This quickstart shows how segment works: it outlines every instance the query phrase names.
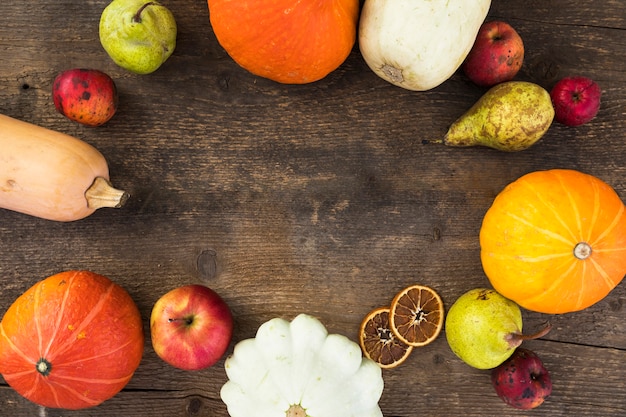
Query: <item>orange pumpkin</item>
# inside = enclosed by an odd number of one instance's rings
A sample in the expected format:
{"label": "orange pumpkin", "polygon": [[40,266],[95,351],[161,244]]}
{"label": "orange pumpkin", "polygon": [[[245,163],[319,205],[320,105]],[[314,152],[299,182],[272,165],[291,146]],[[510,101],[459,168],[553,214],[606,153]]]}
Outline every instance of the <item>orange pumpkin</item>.
{"label": "orange pumpkin", "polygon": [[336,69],[345,61],[355,43],[359,10],[359,0],[208,0],[208,5],[211,25],[219,43],[238,64],[252,73],[281,83],[292,84],[301,84],[313,82],[323,78]]}
{"label": "orange pumpkin", "polygon": [[129,381],[140,362],[143,352],[144,340],[141,316],[134,302],[125,290],[105,277],[88,271],[67,271],[49,277],[37,283],[23,294],[9,307],[0,323],[0,372],[8,384],[24,397],[40,405],[53,408],[78,409],[95,406],[117,394]]}
{"label": "orange pumpkin", "polygon": [[528,173],[507,186],[495,199],[484,218],[480,232],[481,258],[484,270],[492,285],[498,292],[527,309],[539,312],[556,314],[582,310],[603,299],[626,275],[626,215],[623,203],[612,187],[596,177],[573,170],[555,170]]}

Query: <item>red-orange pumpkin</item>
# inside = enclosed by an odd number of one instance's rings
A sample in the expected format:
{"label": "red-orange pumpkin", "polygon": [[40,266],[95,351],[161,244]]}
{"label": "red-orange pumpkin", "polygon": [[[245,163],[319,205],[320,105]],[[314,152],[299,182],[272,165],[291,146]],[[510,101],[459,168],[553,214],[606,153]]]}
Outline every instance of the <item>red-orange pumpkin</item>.
{"label": "red-orange pumpkin", "polygon": [[211,25],[219,43],[238,64],[254,74],[279,82],[289,84],[301,84],[313,82],[323,78],[336,69],[345,61],[355,43],[359,10],[359,0],[208,0],[208,5]]}
{"label": "red-orange pumpkin", "polygon": [[484,217],[480,232],[481,258],[484,270],[492,285],[498,292],[527,309],[545,313],[566,313],[584,309],[603,299],[626,275],[626,208],[614,189],[599,178],[573,170],[554,169],[529,173],[508,185],[496,198]]}
{"label": "red-orange pumpkin", "polygon": [[15,300],[6,312],[0,324],[0,372],[8,384],[24,397],[40,405],[53,408],[78,409],[95,406],[117,394],[129,381],[140,362],[143,353],[144,339],[141,316],[134,302],[124,289],[105,277],[88,271],[66,271],[49,277],[36,284]]}

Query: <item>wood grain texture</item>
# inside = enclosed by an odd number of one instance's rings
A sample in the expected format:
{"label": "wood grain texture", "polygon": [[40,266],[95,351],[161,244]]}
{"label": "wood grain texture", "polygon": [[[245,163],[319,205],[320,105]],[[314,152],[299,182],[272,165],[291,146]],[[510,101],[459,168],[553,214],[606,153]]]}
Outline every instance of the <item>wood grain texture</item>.
{"label": "wood grain texture", "polygon": [[[98,20],[107,0],[0,2],[0,113],[79,137],[97,147],[109,161],[112,183],[133,195],[124,209],[103,209],[79,222],[60,224],[0,210],[0,312],[37,281],[65,269],[89,269],[107,276],[127,289],[139,306],[146,326],[153,303],[170,288],[195,282],[211,286],[227,300],[235,316],[234,342],[253,336],[261,323],[275,316],[291,318],[302,311],[319,317],[330,330],[355,339],[360,320],[370,309],[389,303],[396,291],[415,282],[435,287],[448,307],[464,291],[488,284],[480,265],[478,235],[482,217],[497,193],[508,183],[535,169],[574,168],[602,178],[626,199],[626,121],[626,3],[619,1],[493,1],[489,18],[509,21],[521,34],[526,46],[526,59],[518,78],[536,82],[549,89],[562,76],[578,74],[594,77],[603,89],[603,104],[595,121],[575,129],[555,124],[538,144],[523,152],[508,154],[482,148],[454,149],[421,141],[442,137],[448,126],[484,93],[459,72],[436,89],[418,94],[387,84],[368,69],[356,46],[346,62],[324,80],[304,86],[282,85],[253,76],[237,66],[220,47],[211,30],[205,1],[166,0],[179,25],[178,44],[173,56],[156,73],[138,77],[115,66],[98,43]],[[622,283],[605,300],[582,312],[560,316],[523,312],[529,330],[549,320],[555,325],[549,336],[528,345],[542,357],[553,376],[554,392],[548,402],[532,412],[532,416],[623,416],[626,412],[626,287]],[[486,372],[470,369],[453,355],[442,336],[431,345],[417,350],[400,368],[384,372],[386,388],[380,403],[385,417],[447,416],[515,416],[530,415],[507,407],[495,396]],[[147,337],[143,361],[134,378],[120,394],[96,408],[81,411],[43,410],[23,399],[4,383],[0,385],[0,415],[65,417],[88,416],[228,416],[218,392],[226,378],[222,363],[198,373],[172,369],[156,357]],[[120,94],[120,110],[109,123],[96,129],[79,126],[56,113],[50,93],[55,74],[72,67],[99,68],[115,78]]]}

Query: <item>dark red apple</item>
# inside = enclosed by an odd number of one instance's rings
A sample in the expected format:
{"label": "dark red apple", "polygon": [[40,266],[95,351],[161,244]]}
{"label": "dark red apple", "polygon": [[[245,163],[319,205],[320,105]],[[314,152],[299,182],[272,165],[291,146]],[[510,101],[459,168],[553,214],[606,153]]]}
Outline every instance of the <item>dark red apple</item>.
{"label": "dark red apple", "polygon": [[580,76],[573,76],[571,77],[566,77],[558,81],[552,89],[550,94],[555,110],[555,120],[567,126],[577,126],[588,122],[596,116],[600,108],[601,94],[601,90],[598,84],[589,78]]}
{"label": "dark red apple", "polygon": [[507,23],[502,21],[491,21],[483,23],[480,28],[473,46],[463,64],[462,69],[468,78],[477,85],[487,87],[503,82],[512,80],[518,72],[522,66],[524,57],[524,45],[522,39],[516,30]]}
{"label": "dark red apple", "polygon": [[228,347],[231,340],[233,328],[233,319],[231,311],[225,301],[213,290],[205,286],[193,284],[179,287],[170,291],[157,300],[151,312],[150,325],[152,344],[155,351],[160,358],[174,367],[186,370],[199,370],[212,366],[223,356]]}
{"label": "dark red apple", "polygon": [[523,409],[531,409],[541,405],[544,401],[552,392],[552,383],[549,373],[538,356],[533,352],[527,349],[517,347],[512,356],[500,365],[492,370],[491,375],[492,383],[497,394],[503,401],[514,408]]}
{"label": "dark red apple", "polygon": [[52,91],[54,104],[57,111],[71,120],[89,126],[99,126],[110,120],[117,110],[118,102],[118,93],[115,83],[111,77],[100,70],[76,68],[61,72],[54,80]]}

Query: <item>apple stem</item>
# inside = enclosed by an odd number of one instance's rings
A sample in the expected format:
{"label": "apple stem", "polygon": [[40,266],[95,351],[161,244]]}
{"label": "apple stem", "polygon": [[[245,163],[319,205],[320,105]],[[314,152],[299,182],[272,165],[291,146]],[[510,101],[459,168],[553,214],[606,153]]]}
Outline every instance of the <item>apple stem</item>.
{"label": "apple stem", "polygon": [[132,20],[137,23],[142,23],[141,14],[145,8],[151,5],[152,5],[156,4],[153,2],[149,2],[144,4],[143,4],[133,17],[133,19]]}
{"label": "apple stem", "polygon": [[186,325],[191,325],[193,321],[193,318],[191,317],[186,317],[184,318],[169,318],[168,321],[170,323],[178,321],[184,321]]}

